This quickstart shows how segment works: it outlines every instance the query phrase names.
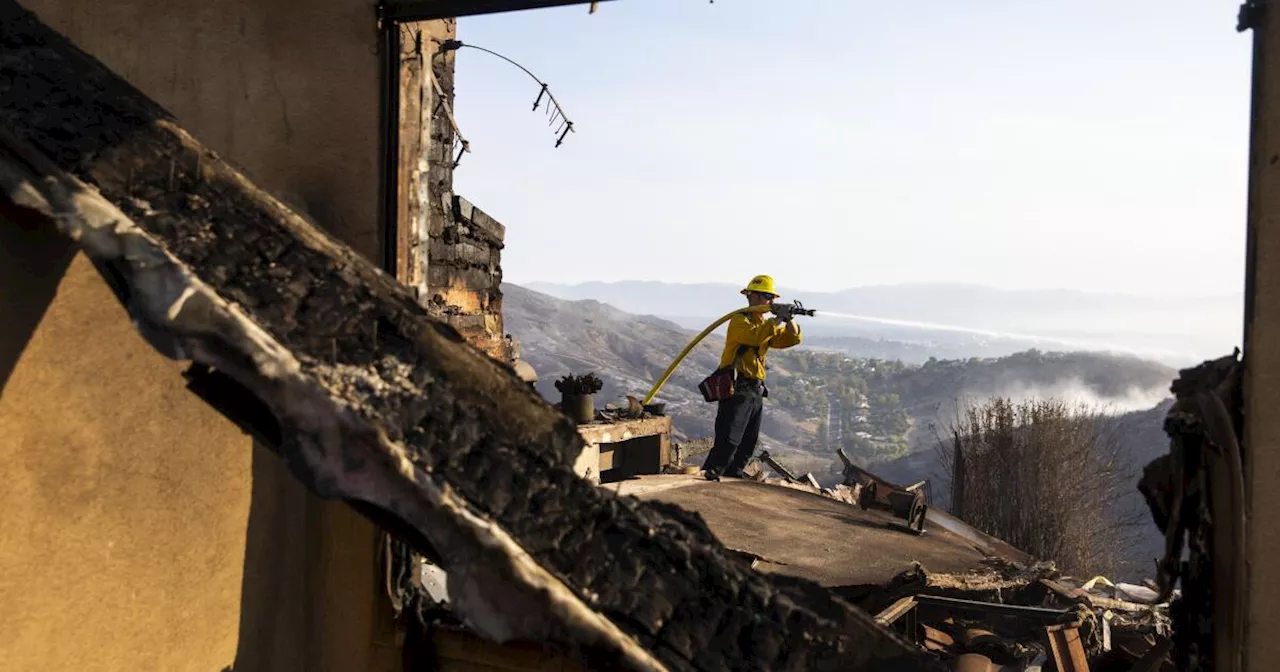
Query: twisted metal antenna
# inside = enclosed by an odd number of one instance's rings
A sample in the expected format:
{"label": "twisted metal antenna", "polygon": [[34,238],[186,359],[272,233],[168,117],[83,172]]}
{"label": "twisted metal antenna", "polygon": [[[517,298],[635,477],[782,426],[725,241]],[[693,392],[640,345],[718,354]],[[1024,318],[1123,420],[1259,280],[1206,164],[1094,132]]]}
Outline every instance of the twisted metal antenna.
{"label": "twisted metal antenna", "polygon": [[406,26],[401,29],[403,34],[412,36],[415,42],[415,53],[420,60],[423,75],[430,81],[431,86],[435,93],[437,102],[432,114],[433,118],[443,109],[453,131],[452,143],[449,149],[449,154],[452,160],[452,166],[455,170],[459,166],[464,154],[471,152],[470,142],[465,138],[454,115],[445,92],[435,75],[433,66],[431,62],[423,58],[422,41],[422,34],[420,29],[410,29]]}
{"label": "twisted metal antenna", "polygon": [[533,111],[539,110],[545,96],[547,103],[548,126],[554,126],[557,139],[554,147],[560,147],[568,134],[575,131],[573,122],[567,118],[563,108],[550,91],[548,84],[522,65],[515,61],[501,54],[485,48],[463,43],[458,40],[447,40],[441,43],[440,51],[444,52],[457,50],[465,47],[475,49],[497,57],[515,66],[525,73],[541,87],[532,107]]}

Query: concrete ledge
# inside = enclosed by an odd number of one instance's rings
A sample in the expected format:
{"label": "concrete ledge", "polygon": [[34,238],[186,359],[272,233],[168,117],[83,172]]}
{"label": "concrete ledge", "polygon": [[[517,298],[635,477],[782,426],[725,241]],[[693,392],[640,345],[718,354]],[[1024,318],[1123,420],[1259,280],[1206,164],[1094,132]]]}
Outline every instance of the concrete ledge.
{"label": "concrete ledge", "polygon": [[472,231],[480,237],[498,245],[502,245],[505,239],[505,227],[461,196],[454,195],[452,203],[453,216],[456,223],[471,227]]}
{"label": "concrete ledge", "polygon": [[670,461],[671,418],[667,417],[650,417],[609,423],[596,423],[578,426],[578,432],[586,445],[574,464],[574,472],[596,483],[624,480],[643,474],[658,474]]}

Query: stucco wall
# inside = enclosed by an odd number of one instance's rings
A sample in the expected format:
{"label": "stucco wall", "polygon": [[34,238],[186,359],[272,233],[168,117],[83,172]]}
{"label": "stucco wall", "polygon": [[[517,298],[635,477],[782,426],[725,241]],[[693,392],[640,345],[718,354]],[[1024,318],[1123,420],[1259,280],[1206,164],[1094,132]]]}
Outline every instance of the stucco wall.
{"label": "stucco wall", "polygon": [[1275,158],[1280,154],[1280,12],[1261,12],[1263,23],[1255,37],[1256,53],[1263,57],[1254,65],[1253,94],[1254,113],[1251,134],[1249,204],[1249,246],[1247,262],[1244,405],[1247,531],[1246,544],[1248,575],[1246,640],[1243,649],[1245,668],[1251,672],[1275,669],[1275,661],[1280,658],[1280,598],[1280,565],[1274,560],[1280,549],[1280,528],[1274,523],[1280,510],[1280,453],[1275,449],[1280,440],[1280,414],[1275,413],[1280,394],[1280,165]]}
{"label": "stucco wall", "polygon": [[[161,669],[166,670],[391,670],[399,657],[376,567],[377,530],[342,503],[321,502],[305,493],[270,452],[259,448],[183,388],[179,364],[162,359],[142,341],[91,266],[55,239],[0,221],[0,313],[8,316],[0,333],[0,458],[6,466],[0,490],[0,605],[0,657],[6,669],[73,670]],[[377,257],[378,105],[377,34],[371,0],[329,0],[301,4],[287,0],[27,0],[26,6],[175,114],[196,136],[358,250]]]}
{"label": "stucco wall", "polygon": [[200,140],[243,169],[263,187],[301,207],[332,232],[364,254],[377,254],[378,122],[379,117],[377,35],[373,0],[319,0],[302,4],[289,0],[27,0],[21,3],[176,115]]}
{"label": "stucco wall", "polygon": [[0,605],[0,658],[8,670],[218,669],[233,662],[237,646],[245,530],[250,497],[251,448],[235,428],[191,398],[182,385],[179,366],[154,352],[133,330],[123,310],[83,256],[70,257],[70,247],[59,239],[0,221],[0,312],[19,317],[0,333],[0,459],[5,465],[0,495]]}

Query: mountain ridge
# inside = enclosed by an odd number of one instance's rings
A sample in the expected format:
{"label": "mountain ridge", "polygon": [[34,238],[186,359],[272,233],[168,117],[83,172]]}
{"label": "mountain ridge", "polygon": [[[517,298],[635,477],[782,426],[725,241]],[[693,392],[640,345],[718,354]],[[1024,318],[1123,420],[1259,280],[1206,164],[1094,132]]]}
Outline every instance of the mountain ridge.
{"label": "mountain ridge", "polygon": [[[993,346],[986,354],[1006,354],[1033,347],[1042,348],[1126,352],[1154,358],[1176,366],[1186,366],[1231,350],[1239,343],[1243,312],[1241,295],[1214,294],[1201,297],[1149,297],[1129,294],[1084,292],[1075,290],[1010,290],[962,283],[914,283],[894,285],[871,285],[830,292],[811,292],[780,287],[785,300],[799,299],[819,314],[805,324],[811,336],[827,338],[883,338],[905,343],[962,344],[983,339]],[[630,313],[656,315],[695,330],[741,304],[737,286],[729,283],[675,283],[656,281],[620,281],[571,284],[530,283],[530,289],[566,300],[595,299]]]}
{"label": "mountain ridge", "polygon": [[[779,289],[783,296],[798,295],[835,295],[868,291],[901,290],[924,290],[937,291],[955,290],[976,291],[1015,296],[1051,296],[1076,298],[1089,297],[1172,303],[1186,301],[1196,302],[1204,300],[1243,299],[1243,292],[1220,292],[1174,298],[1126,292],[1104,292],[1063,288],[1004,288],[978,283],[956,282],[906,282],[902,283],[878,283],[852,286],[834,290],[816,290],[796,288],[780,284]],[[723,282],[703,282],[687,283],[651,280],[617,280],[573,282],[530,281],[512,284],[544,293],[548,290],[567,290],[588,288],[636,286],[640,287],[681,288],[697,287],[729,290],[729,299],[741,289],[737,284]]]}

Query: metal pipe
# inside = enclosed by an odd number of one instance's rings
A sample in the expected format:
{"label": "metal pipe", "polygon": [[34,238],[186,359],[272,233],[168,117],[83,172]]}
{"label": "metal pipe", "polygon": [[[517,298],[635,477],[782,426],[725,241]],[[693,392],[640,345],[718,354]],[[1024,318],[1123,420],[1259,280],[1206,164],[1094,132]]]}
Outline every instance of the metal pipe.
{"label": "metal pipe", "polygon": [[992,615],[1004,615],[1022,618],[1032,618],[1049,622],[1070,622],[1077,616],[1073,609],[1056,609],[984,602],[930,595],[916,595],[916,601],[921,609],[931,608],[949,611],[977,613]]}
{"label": "metal pipe", "polygon": [[379,175],[378,212],[381,223],[381,268],[393,277],[399,278],[398,268],[399,252],[398,200],[399,160],[399,23],[385,15],[385,6],[380,5],[378,18],[379,82]]}
{"label": "metal pipe", "polygon": [[384,5],[389,16],[398,21],[423,21],[555,7],[571,5],[594,3],[590,0],[385,0]]}

